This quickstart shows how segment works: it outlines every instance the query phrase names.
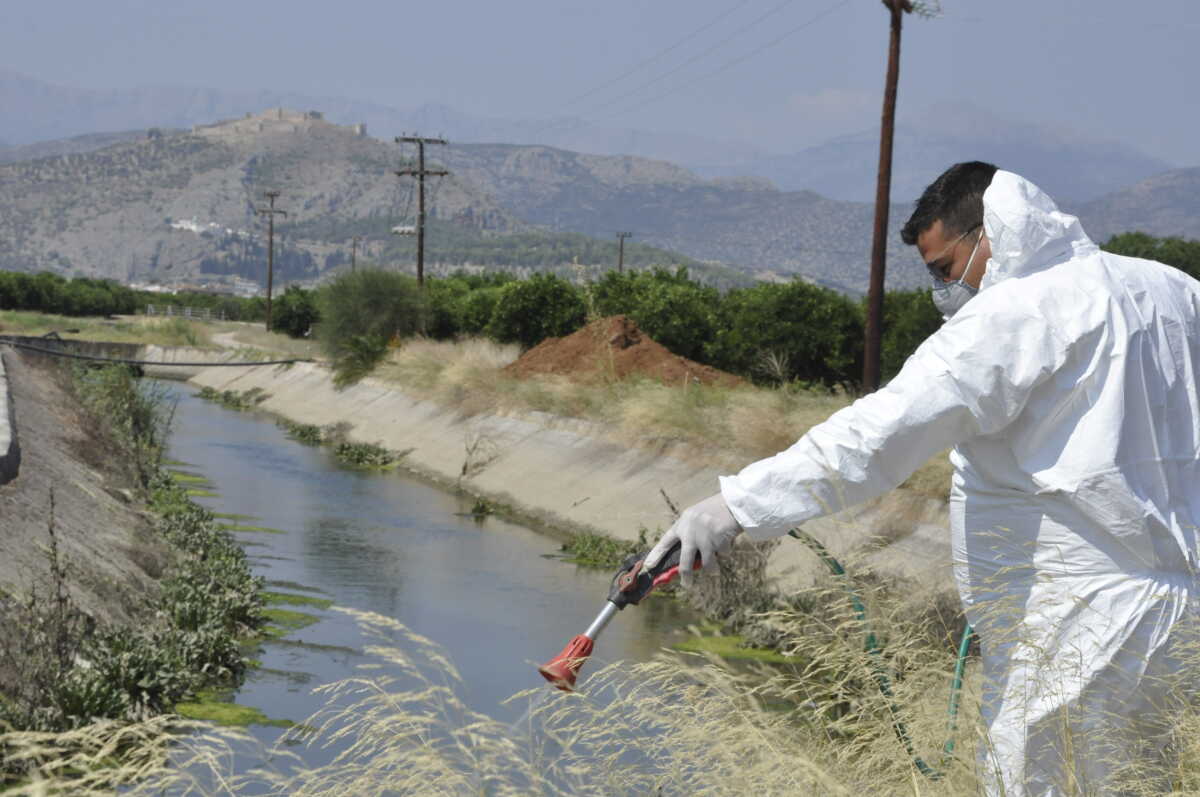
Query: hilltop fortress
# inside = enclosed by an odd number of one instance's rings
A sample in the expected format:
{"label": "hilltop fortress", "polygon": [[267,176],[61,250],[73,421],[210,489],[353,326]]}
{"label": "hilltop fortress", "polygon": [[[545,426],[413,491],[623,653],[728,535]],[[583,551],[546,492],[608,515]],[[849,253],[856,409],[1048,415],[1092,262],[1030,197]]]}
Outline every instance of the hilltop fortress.
{"label": "hilltop fortress", "polygon": [[326,131],[341,130],[348,131],[359,138],[365,138],[367,134],[366,124],[358,124],[342,126],[325,120],[322,111],[298,111],[281,108],[273,108],[258,114],[247,113],[244,118],[225,120],[210,124],[193,126],[192,134],[213,138],[236,137],[259,133],[293,133],[317,130]]}

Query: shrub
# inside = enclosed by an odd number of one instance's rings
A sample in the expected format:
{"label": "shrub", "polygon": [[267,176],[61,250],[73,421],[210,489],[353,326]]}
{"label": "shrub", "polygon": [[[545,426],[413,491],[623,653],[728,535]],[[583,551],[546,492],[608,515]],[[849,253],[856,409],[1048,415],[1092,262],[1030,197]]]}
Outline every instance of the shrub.
{"label": "shrub", "polygon": [[1200,279],[1200,241],[1171,237],[1159,239],[1142,232],[1131,232],[1113,236],[1102,246],[1105,250],[1115,254],[1155,260],[1176,267],[1194,278]]}
{"label": "shrub", "polygon": [[586,317],[586,307],[578,289],[563,279],[550,274],[538,273],[525,280],[507,284],[501,290],[488,327],[488,335],[500,342],[515,342],[527,350],[546,338],[569,334],[583,325]]}
{"label": "shrub", "polygon": [[319,320],[320,316],[313,293],[296,286],[289,286],[274,304],[272,324],[274,330],[282,332],[294,338],[305,337]]}
{"label": "shrub", "polygon": [[705,349],[714,339],[716,328],[716,309],[721,299],[716,289],[689,278],[686,268],[682,267],[673,272],[660,268],[637,272],[608,272],[589,288],[594,310],[602,316],[625,314],[631,317],[649,336],[675,353],[691,359],[702,359],[705,355]]}
{"label": "shrub", "polygon": [[342,274],[319,292],[318,304],[321,320],[317,328],[317,335],[324,350],[333,362],[335,379],[339,385],[351,384],[369,373],[385,356],[389,341],[411,336],[421,329],[424,315],[423,299],[414,278],[394,272],[366,268]]}
{"label": "shrub", "polygon": [[786,284],[762,284],[729,292],[721,303],[717,316],[717,332],[708,350],[711,363],[727,370],[749,375],[768,352],[775,354],[787,379],[826,384],[855,383],[859,378],[863,332],[862,314],[858,305],[850,299],[831,290],[797,280]]}
{"label": "shrub", "polygon": [[910,291],[892,291],[885,293],[883,311],[883,331],[881,343],[881,377],[885,381],[896,375],[907,359],[925,339],[938,330],[943,322],[941,315],[934,305],[929,290],[914,290]]}

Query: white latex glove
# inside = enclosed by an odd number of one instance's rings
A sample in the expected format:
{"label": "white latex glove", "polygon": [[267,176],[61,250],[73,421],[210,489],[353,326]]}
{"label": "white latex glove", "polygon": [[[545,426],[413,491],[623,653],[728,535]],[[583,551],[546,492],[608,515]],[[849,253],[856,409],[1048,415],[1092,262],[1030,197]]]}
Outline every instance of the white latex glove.
{"label": "white latex glove", "polygon": [[700,555],[702,567],[712,563],[716,554],[727,551],[734,539],[743,530],[731,514],[721,494],[717,493],[685,509],[646,557],[644,567],[653,567],[673,546],[677,541],[681,544],[679,569],[682,582],[685,586],[691,586],[696,555]]}

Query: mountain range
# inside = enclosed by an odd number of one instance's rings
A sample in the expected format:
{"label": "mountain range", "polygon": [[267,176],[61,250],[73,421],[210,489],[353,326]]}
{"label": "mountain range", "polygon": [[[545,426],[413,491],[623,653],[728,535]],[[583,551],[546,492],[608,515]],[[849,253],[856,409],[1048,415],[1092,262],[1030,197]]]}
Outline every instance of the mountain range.
{"label": "mountain range", "polygon": [[[631,155],[678,164],[704,177],[752,176],[767,179],[785,191],[812,191],[835,200],[874,201],[879,130],[871,129],[792,152],[773,152],[745,141],[727,141],[684,132],[662,132],[612,127],[570,117],[547,119],[501,119],[468,114],[437,103],[401,110],[364,101],[283,91],[233,91],[207,88],[169,87],[99,90],[59,86],[13,71],[0,69],[0,142],[8,142],[9,154],[0,144],[0,160],[26,159],[26,145],[107,131],[142,130],[155,127],[183,129],[272,107],[321,109],[327,119],[342,124],[364,123],[372,134],[386,140],[408,130],[443,136],[456,143],[505,143],[539,145],[600,155]],[[1146,155],[1131,147],[1086,134],[1011,119],[968,103],[946,103],[908,112],[903,104],[895,141],[892,198],[910,202],[947,164],[980,158],[1032,177],[1061,201],[1086,202],[1172,168],[1173,164]]]}
{"label": "mountain range", "polygon": [[[265,253],[258,209],[264,190],[279,190],[289,216],[278,223],[277,264],[280,279],[311,279],[345,263],[351,237],[362,238],[361,256],[389,263],[412,262],[411,242],[390,235],[391,227],[413,223],[412,179],[396,179],[393,171],[414,152],[370,137],[364,127],[333,124],[318,113],[274,110],[183,130],[160,126],[136,132],[88,135],[8,149],[13,161],[0,166],[0,268],[100,275],[121,279],[181,281],[207,274],[260,279]],[[588,154],[544,146],[468,143],[429,148],[429,161],[446,167],[452,176],[433,181],[431,253],[449,263],[504,263],[494,252],[521,248],[520,263],[559,268],[571,261],[570,251],[598,253],[595,246],[570,235],[584,234],[612,242],[615,230],[632,231],[635,243],[659,248],[640,252],[644,261],[712,268],[722,265],[759,278],[800,277],[853,293],[866,290],[873,209],[870,203],[832,199],[810,191],[781,191],[768,180],[748,177],[707,178],[676,164],[632,156]],[[1097,240],[1134,228],[1161,235],[1196,235],[1200,168],[1162,173],[1090,202],[1067,203]],[[900,245],[898,231],[911,205],[893,203],[888,238],[888,287],[918,287],[928,279],[913,249]]]}

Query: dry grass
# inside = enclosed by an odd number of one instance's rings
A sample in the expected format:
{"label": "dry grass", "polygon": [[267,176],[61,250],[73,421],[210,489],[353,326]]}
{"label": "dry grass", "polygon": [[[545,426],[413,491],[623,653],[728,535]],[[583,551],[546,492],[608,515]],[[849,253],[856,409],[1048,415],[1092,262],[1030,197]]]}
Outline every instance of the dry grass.
{"label": "dry grass", "polygon": [[[615,436],[625,444],[655,447],[675,446],[675,452],[724,467],[735,468],[788,447],[809,429],[852,401],[845,393],[798,389],[794,387],[764,388],[747,385],[731,388],[692,384],[668,385],[653,379],[598,379],[579,381],[553,375],[514,378],[501,370],[519,356],[519,349],[478,338],[454,343],[416,339],[393,352],[373,376],[402,386],[405,390],[452,407],[466,416],[481,414],[518,414],[534,411],[595,422],[598,434]],[[930,497],[946,498],[950,470],[943,454],[918,471],[906,486]]]}
{"label": "dry grass", "polygon": [[[320,688],[326,707],[272,750],[254,750],[245,736],[216,728],[170,738],[166,720],[134,726],[97,725],[62,735],[0,734],[0,749],[33,763],[29,781],[14,794],[100,793],[115,780],[126,794],[285,795],[413,794],[430,795],[878,794],[946,797],[979,793],[976,750],[988,744],[979,722],[978,664],[972,665],[955,729],[948,729],[946,707],[953,652],[932,643],[914,599],[898,599],[882,589],[863,591],[871,610],[869,629],[855,613],[838,583],[801,596],[805,608],[766,616],[786,635],[796,666],[735,672],[716,660],[690,654],[686,667],[671,653],[644,663],[616,663],[584,677],[577,693],[563,694],[544,686],[514,695],[509,702],[528,710],[511,725],[470,709],[461,698],[464,684],[440,647],[377,614],[342,610],[372,634],[371,661],[356,676]],[[1193,707],[1165,716],[1176,756],[1119,773],[1119,781],[1100,785],[1134,795],[1195,793],[1200,781],[1200,713]],[[329,764],[308,768],[294,752],[296,742],[329,749]],[[233,749],[259,763],[254,771],[235,771]],[[884,650],[876,657],[863,649],[867,631],[877,633]],[[881,668],[889,675],[893,697],[883,697],[876,681]],[[941,775],[935,780],[917,773],[913,753]],[[904,724],[912,752],[896,736],[896,720]],[[957,744],[951,754],[942,753],[948,737]]]}
{"label": "dry grass", "polygon": [[212,325],[215,342],[245,348],[264,353],[282,354],[305,359],[321,359],[320,347],[316,340],[311,338],[293,338],[283,333],[266,331],[262,322],[214,322]]}
{"label": "dry grass", "polygon": [[64,338],[120,343],[154,344],[174,346],[208,346],[216,324],[186,319],[136,316],[125,316],[111,319],[94,317],[71,317],[23,311],[0,311],[0,332],[17,335],[40,336],[54,331]]}

